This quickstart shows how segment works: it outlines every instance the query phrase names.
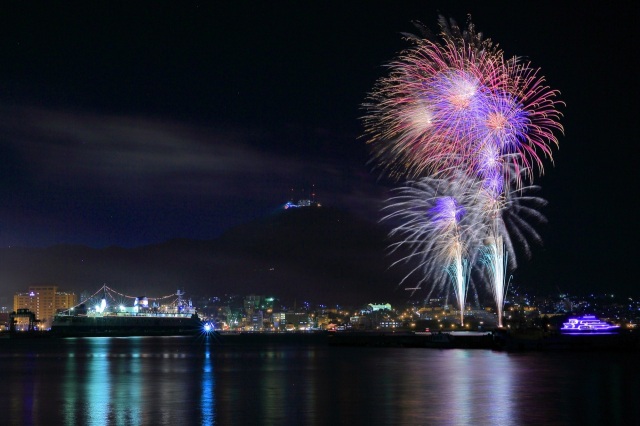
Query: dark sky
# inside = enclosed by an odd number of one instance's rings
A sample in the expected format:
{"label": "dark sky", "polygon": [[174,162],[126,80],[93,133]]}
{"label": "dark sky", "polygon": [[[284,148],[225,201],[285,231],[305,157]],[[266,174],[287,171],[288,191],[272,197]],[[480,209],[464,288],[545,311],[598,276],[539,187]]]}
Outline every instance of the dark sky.
{"label": "dark sky", "polygon": [[479,31],[499,44],[508,56],[523,56],[542,69],[549,85],[562,93],[565,133],[555,154],[555,167],[547,164],[546,175],[538,181],[550,206],[544,211],[550,223],[540,229],[545,245],[535,248],[531,262],[520,262],[520,281],[534,287],[539,281],[562,290],[627,291],[638,295],[636,279],[638,200],[635,161],[637,148],[638,86],[636,73],[638,7],[631,2],[566,4],[562,2],[368,2],[317,1],[287,2],[230,2],[91,2],[3,2],[0,11],[0,246],[48,246],[61,243],[133,247],[178,237],[212,239],[231,226],[270,214],[292,197],[307,197],[313,188],[319,201],[377,220],[389,186],[370,172],[360,117],[366,94],[386,71],[383,66],[407,45],[400,33],[415,31],[410,21],[419,20],[435,30],[439,13],[464,23],[469,12]]}

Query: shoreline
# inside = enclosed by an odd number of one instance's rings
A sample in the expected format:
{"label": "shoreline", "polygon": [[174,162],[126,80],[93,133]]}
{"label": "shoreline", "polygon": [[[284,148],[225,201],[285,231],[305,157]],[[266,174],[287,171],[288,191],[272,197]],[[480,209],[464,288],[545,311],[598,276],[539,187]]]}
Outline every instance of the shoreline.
{"label": "shoreline", "polygon": [[115,334],[101,334],[93,336],[67,336],[45,331],[20,332],[14,333],[0,332],[0,339],[6,341],[54,340],[66,338],[105,337],[123,338],[134,337],[192,337],[199,340],[207,337],[213,345],[220,346],[249,345],[279,345],[300,346],[319,345],[333,347],[373,347],[453,349],[480,349],[512,352],[527,351],[553,351],[640,350],[640,332],[626,331],[617,333],[576,335],[560,333],[546,333],[541,330],[493,330],[480,332],[451,331],[435,332],[391,331],[336,331],[264,332],[218,332],[204,333],[200,332],[176,335],[140,334],[131,335]]}

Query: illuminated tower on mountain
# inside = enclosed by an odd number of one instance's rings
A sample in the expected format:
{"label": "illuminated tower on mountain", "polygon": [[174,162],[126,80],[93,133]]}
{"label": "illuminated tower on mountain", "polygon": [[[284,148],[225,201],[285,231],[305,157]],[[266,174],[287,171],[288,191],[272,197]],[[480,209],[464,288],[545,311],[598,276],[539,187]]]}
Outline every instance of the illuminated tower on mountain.
{"label": "illuminated tower on mountain", "polygon": [[290,191],[291,193],[290,200],[284,205],[284,209],[294,208],[311,207],[321,207],[321,205],[316,199],[315,189],[315,185],[312,184],[310,193],[307,193],[303,188],[300,192],[300,197],[296,202],[295,191],[292,187]]}

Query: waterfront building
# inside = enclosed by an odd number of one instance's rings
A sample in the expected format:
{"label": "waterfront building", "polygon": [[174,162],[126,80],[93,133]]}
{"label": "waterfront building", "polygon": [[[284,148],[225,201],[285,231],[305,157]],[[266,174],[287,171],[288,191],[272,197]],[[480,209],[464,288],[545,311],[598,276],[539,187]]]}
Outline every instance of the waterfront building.
{"label": "waterfront building", "polygon": [[351,326],[351,328],[358,329],[370,329],[372,324],[371,320],[368,316],[362,315],[357,315],[349,317],[349,322]]}
{"label": "waterfront building", "polygon": [[16,311],[11,313],[9,317],[9,328],[10,332],[23,331],[29,332],[33,331],[38,330],[38,321],[34,313],[27,309],[19,309]]}
{"label": "waterfront building", "polygon": [[379,322],[379,323],[378,327],[382,329],[394,329],[402,327],[402,323],[394,319],[386,319],[384,320]]}
{"label": "waterfront building", "polygon": [[26,309],[34,313],[39,322],[39,328],[44,329],[50,329],[54,314],[59,310],[64,310],[69,309],[77,305],[77,297],[75,293],[59,292],[57,286],[47,285],[41,286],[30,286],[26,293],[15,293],[14,298],[13,308],[16,313],[20,309]]}
{"label": "waterfront building", "polygon": [[255,311],[259,310],[264,299],[264,296],[256,295],[252,294],[244,297],[243,301],[243,305],[244,311],[247,315],[252,315]]}
{"label": "waterfront building", "polygon": [[305,312],[276,312],[271,315],[274,327],[274,328],[284,330],[308,330],[312,322],[310,319],[309,314]]}
{"label": "waterfront building", "polygon": [[255,311],[251,316],[249,326],[250,330],[255,331],[262,331],[264,328],[264,321],[263,312],[261,311]]}

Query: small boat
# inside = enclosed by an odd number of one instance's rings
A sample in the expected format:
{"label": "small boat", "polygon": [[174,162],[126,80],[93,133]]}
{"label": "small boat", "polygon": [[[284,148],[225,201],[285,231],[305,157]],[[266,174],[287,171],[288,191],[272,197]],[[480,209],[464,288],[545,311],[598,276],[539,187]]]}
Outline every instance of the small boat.
{"label": "small boat", "polygon": [[579,317],[574,317],[568,318],[567,322],[564,322],[562,328],[559,330],[563,333],[576,334],[612,333],[618,331],[619,327],[618,325],[613,325],[599,319],[593,315],[586,315]]}

